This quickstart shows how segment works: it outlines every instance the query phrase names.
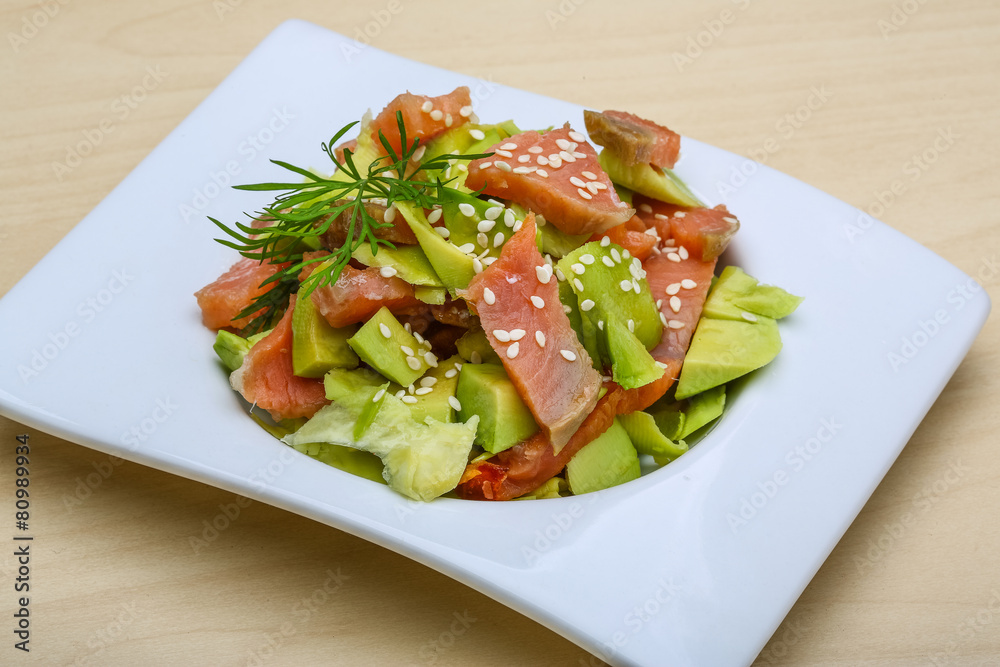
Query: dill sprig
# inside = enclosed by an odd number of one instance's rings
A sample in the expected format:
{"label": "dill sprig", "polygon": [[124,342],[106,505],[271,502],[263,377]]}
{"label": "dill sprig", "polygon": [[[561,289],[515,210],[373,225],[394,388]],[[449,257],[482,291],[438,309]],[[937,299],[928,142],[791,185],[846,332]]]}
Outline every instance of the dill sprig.
{"label": "dill sprig", "polygon": [[[449,154],[436,156],[424,162],[412,159],[420,144],[419,137],[408,142],[402,112],[396,111],[401,151],[397,151],[380,129],[377,136],[386,154],[378,157],[362,171],[354,162],[352,150],[345,149],[341,160],[336,155],[336,145],[359,121],[346,124],[327,142],[321,144],[322,149],[338,167],[332,178],[324,178],[310,171],[279,160],[270,160],[274,164],[305,178],[300,183],[274,182],[233,186],[238,190],[280,192],[273,201],[251,218],[257,221],[266,221],[268,226],[256,228],[236,221],[234,230],[213,218],[208,218],[231,238],[215,239],[248,258],[271,264],[287,264],[259,286],[267,289],[233,319],[254,316],[240,332],[248,336],[271,326],[286,308],[293,292],[305,298],[315,289],[335,282],[358,248],[366,242],[374,255],[380,246],[395,248],[394,243],[376,236],[377,229],[393,225],[373,219],[364,206],[365,200],[384,200],[387,208],[398,202],[410,202],[426,210],[442,203],[447,182],[428,178],[428,173],[448,169],[454,160],[470,160],[486,157],[492,154],[459,155]],[[319,242],[334,221],[349,211],[346,241],[328,255],[306,258],[303,252],[323,246]],[[312,273],[299,284],[299,272],[312,266]]]}

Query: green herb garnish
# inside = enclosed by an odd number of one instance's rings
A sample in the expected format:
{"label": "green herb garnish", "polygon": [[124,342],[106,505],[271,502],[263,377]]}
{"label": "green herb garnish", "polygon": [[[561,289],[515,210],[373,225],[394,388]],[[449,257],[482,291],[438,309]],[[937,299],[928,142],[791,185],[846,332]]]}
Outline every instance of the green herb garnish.
{"label": "green herb garnish", "polygon": [[[364,243],[370,243],[372,254],[377,254],[379,246],[395,247],[391,242],[377,237],[375,230],[393,225],[377,221],[365,209],[364,200],[383,199],[387,208],[397,201],[412,202],[425,210],[443,204],[447,182],[425,180],[424,172],[440,171],[450,167],[453,160],[470,160],[486,157],[492,154],[459,155],[453,154],[440,155],[411,167],[411,161],[420,144],[419,137],[408,143],[401,111],[396,112],[402,151],[399,155],[380,129],[377,137],[387,154],[376,158],[363,173],[356,167],[351,149],[344,149],[342,160],[337,158],[334,146],[358,121],[347,124],[320,147],[338,167],[332,178],[323,178],[308,170],[277,160],[270,162],[306,178],[302,183],[264,183],[233,186],[238,190],[282,192],[253,219],[271,223],[259,229],[236,221],[234,230],[213,218],[208,218],[232,239],[215,239],[220,243],[237,250],[245,257],[272,264],[290,263],[262,283],[260,287],[274,285],[238,314],[234,320],[257,314],[240,332],[244,335],[253,334],[271,325],[288,305],[292,294],[298,291],[303,299],[315,289],[335,282],[357,248]],[[303,247],[308,239],[319,240],[345,211],[350,211],[345,244],[325,256],[304,258]],[[297,276],[303,269],[316,264],[312,273],[300,283]]]}

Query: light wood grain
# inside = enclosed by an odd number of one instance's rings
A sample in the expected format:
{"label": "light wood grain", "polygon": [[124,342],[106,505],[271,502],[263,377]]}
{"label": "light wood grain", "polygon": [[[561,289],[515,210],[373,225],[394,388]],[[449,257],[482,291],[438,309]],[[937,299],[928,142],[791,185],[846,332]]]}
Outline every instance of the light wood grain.
{"label": "light wood grain", "polygon": [[[982,280],[986,292],[996,297],[1000,275],[987,270],[998,256],[1000,7],[995,1],[896,2],[898,30],[882,35],[895,10],[892,1],[602,2],[598,0],[486,3],[400,0],[403,9],[373,40],[374,45],[411,58],[597,108],[629,108],[700,140],[744,154],[777,142],[766,163],[866,210],[898,179],[907,187],[878,217]],[[0,490],[4,508],[12,508],[13,474],[10,453],[16,433],[31,434],[34,543],[31,655],[15,652],[5,623],[0,663],[246,665],[257,655],[267,664],[591,665],[591,656],[559,636],[436,572],[355,537],[260,503],[249,504],[212,542],[196,553],[189,542],[235,498],[232,494],[131,463],[114,464],[105,456],[0,418]],[[282,20],[297,16],[351,35],[389,3],[244,0],[222,14],[223,2],[190,0],[34,2],[1,1],[0,101],[0,295],[7,291],[150,151]],[[1000,664],[1000,521],[1000,467],[996,450],[1000,335],[994,317],[884,480],[758,659],[760,665],[887,665]],[[57,181],[52,163],[64,161],[69,147],[110,117],[115,127],[80,165]],[[159,67],[166,76],[125,118],[114,115],[112,102],[141,83],[147,67]],[[726,10],[732,19],[694,61],[678,68],[674,57]],[[906,164],[949,129],[957,139],[915,178]],[[792,132],[780,120],[806,103],[814,87],[827,98]],[[11,619],[13,555],[3,555],[0,615]],[[43,6],[59,10],[29,39],[10,41]],[[477,619],[446,648],[432,648],[449,633],[455,614]],[[944,480],[950,465],[963,473],[951,484]]]}

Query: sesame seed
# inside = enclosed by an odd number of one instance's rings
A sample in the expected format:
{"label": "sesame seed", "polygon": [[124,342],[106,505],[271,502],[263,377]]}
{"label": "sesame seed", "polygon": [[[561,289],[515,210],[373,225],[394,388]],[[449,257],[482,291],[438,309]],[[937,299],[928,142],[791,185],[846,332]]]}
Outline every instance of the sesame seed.
{"label": "sesame seed", "polygon": [[512,151],[517,149],[518,145],[512,142],[508,142],[500,146],[500,149],[508,151]]}
{"label": "sesame seed", "polygon": [[415,354],[414,353],[413,349],[408,346],[402,345],[400,345],[400,348],[403,353],[408,356],[412,356]]}
{"label": "sesame seed", "polygon": [[478,257],[473,259],[473,263],[474,273],[477,274],[481,273],[485,268],[481,261]]}
{"label": "sesame seed", "polygon": [[444,115],[441,110],[436,109],[430,112],[431,119],[435,121],[439,121],[443,119]]}
{"label": "sesame seed", "polygon": [[675,262],[679,262],[682,260],[681,259],[678,253],[674,252],[671,252],[667,254],[668,261],[669,260]]}
{"label": "sesame seed", "polygon": [[433,107],[433,103],[428,100],[421,105],[421,109],[424,113],[428,113],[432,111]]}
{"label": "sesame seed", "polygon": [[566,278],[563,272],[557,267],[554,271],[558,281],[563,282],[567,279]]}
{"label": "sesame seed", "polygon": [[577,193],[583,198],[587,200],[591,200],[592,199],[592,195],[587,190],[580,188],[578,188]]}
{"label": "sesame seed", "polygon": [[405,394],[405,390],[402,389],[398,391],[393,395],[397,398],[402,398]]}
{"label": "sesame seed", "polygon": [[559,156],[563,161],[568,163],[572,163],[576,161],[576,157],[568,151],[562,150],[564,151],[560,151]]}
{"label": "sesame seed", "polygon": [[413,332],[413,335],[417,341],[421,344],[425,343],[425,339],[417,332]]}
{"label": "sesame seed", "polygon": [[477,140],[483,140],[485,137],[485,133],[478,129],[473,128],[469,130],[470,136]]}
{"label": "sesame seed", "polygon": [[591,310],[595,306],[595,302],[590,299],[585,299],[580,303],[580,307],[581,311],[586,312]]}
{"label": "sesame seed", "polygon": [[475,245],[472,243],[467,243],[457,248],[463,253],[467,254],[475,251]]}
{"label": "sesame seed", "polygon": [[578,262],[571,265],[571,269],[575,274],[579,275],[583,275],[586,271],[586,267]]}
{"label": "sesame seed", "polygon": [[666,220],[669,218],[665,215],[660,213],[656,213],[654,216],[655,219],[660,220]]}
{"label": "sesame seed", "polygon": [[593,182],[589,182],[586,184],[586,188],[590,193],[595,195],[599,193],[601,184]]}
{"label": "sesame seed", "polygon": [[627,324],[629,331],[634,333],[635,328],[635,324],[633,319],[629,319],[627,323]]}
{"label": "sesame seed", "polygon": [[446,127],[451,127],[453,124],[453,118],[451,114],[450,113],[445,115],[445,123]]}
{"label": "sesame seed", "polygon": [[512,158],[513,154],[509,151],[502,149],[497,149],[493,152],[496,154],[506,158]]}
{"label": "sesame seed", "polygon": [[470,104],[465,106],[461,107],[459,111],[459,115],[463,117],[468,117],[472,114],[473,108]]}
{"label": "sesame seed", "polygon": [[510,165],[504,162],[498,160],[494,162],[495,166],[502,171],[509,172],[513,171]]}
{"label": "sesame seed", "polygon": [[666,286],[665,293],[668,295],[674,295],[678,293],[681,287],[681,283],[673,283]]}
{"label": "sesame seed", "polygon": [[577,291],[582,292],[584,291],[584,287],[583,283],[578,279],[580,278],[574,278],[573,280],[573,284]]}
{"label": "sesame seed", "polygon": [[726,216],[722,218],[724,219],[723,220],[730,223],[736,223],[739,221],[735,218],[727,216]]}
{"label": "sesame seed", "polygon": [[406,359],[407,365],[413,370],[419,370],[421,366],[420,361],[416,357],[412,356],[408,356]]}
{"label": "sesame seed", "polygon": [[377,403],[384,396],[386,392],[386,388],[380,388],[373,397],[372,402]]}
{"label": "sesame seed", "polygon": [[522,220],[518,220],[513,224],[512,229],[515,233],[519,231],[522,227],[523,226],[523,222]]}
{"label": "sesame seed", "polygon": [[661,323],[665,326],[667,326],[667,321],[665,315],[661,312],[660,311],[659,316]]}
{"label": "sesame seed", "polygon": [[426,376],[420,380],[421,387],[432,387],[437,382],[437,378],[430,376]]}
{"label": "sesame seed", "polygon": [[578,132],[571,130],[567,135],[574,141],[582,143],[586,140],[584,136]]}
{"label": "sesame seed", "polygon": [[532,172],[533,170],[531,167],[519,166],[512,169],[513,173],[518,174],[527,174]]}
{"label": "sesame seed", "polygon": [[[494,221],[503,213],[504,209],[502,206],[494,206],[489,208],[485,210],[484,216],[487,221]],[[483,223],[480,223],[479,227],[482,227]],[[489,229],[482,230],[480,231],[489,231]]]}
{"label": "sesame seed", "polygon": [[427,221],[432,224],[437,222],[441,218],[443,211],[441,208],[434,208],[431,212],[427,217]]}
{"label": "sesame seed", "polygon": [[655,304],[657,309],[660,309],[662,305],[663,299],[658,299]]}
{"label": "sesame seed", "polygon": [[621,255],[623,260],[627,260],[631,257],[630,252],[626,247],[624,250],[623,248]]}
{"label": "sesame seed", "polygon": [[386,266],[379,269],[380,275],[383,277],[389,278],[395,276],[398,270],[393,267]]}
{"label": "sesame seed", "polygon": [[673,217],[678,218],[684,218],[687,214],[683,211],[678,211],[674,212]]}
{"label": "sesame seed", "polygon": [[615,248],[611,248],[610,252],[613,259],[616,263],[621,263],[622,260],[620,252]]}
{"label": "sesame seed", "polygon": [[545,170],[541,169],[537,169],[536,173],[540,176],[544,178],[548,178],[548,172]]}
{"label": "sesame seed", "polygon": [[432,387],[422,387],[414,391],[415,395],[420,396],[425,395],[433,391]]}
{"label": "sesame seed", "polygon": [[545,306],[545,301],[540,297],[536,295],[531,295],[530,299],[533,305],[538,309],[543,309]]}
{"label": "sesame seed", "polygon": [[745,311],[741,313],[741,317],[745,320],[749,322],[757,322],[758,320],[756,316],[751,313]]}
{"label": "sesame seed", "polygon": [[493,305],[496,299],[495,295],[491,289],[487,287],[483,291],[483,298],[485,302],[489,305]]}
{"label": "sesame seed", "polygon": [[600,242],[600,246],[603,247],[608,247],[610,244],[610,238],[607,236],[603,236]]}
{"label": "sesame seed", "polygon": [[598,326],[599,330],[604,330],[604,322],[603,320],[599,320],[598,322]]}
{"label": "sesame seed", "polygon": [[590,180],[597,180],[597,175],[592,172],[586,170],[581,172],[581,175]]}
{"label": "sesame seed", "polygon": [[565,150],[571,150],[572,146],[570,142],[566,139],[558,138],[556,140],[556,144],[560,149]]}
{"label": "sesame seed", "polygon": [[690,279],[683,279],[680,284],[682,288],[688,289],[692,289],[697,287],[697,283]]}
{"label": "sesame seed", "polygon": [[436,368],[438,365],[438,358],[429,350],[424,353],[423,357],[425,362],[431,367]]}
{"label": "sesame seed", "polygon": [[512,329],[510,332],[511,341],[515,342],[518,341],[524,337],[526,333],[526,331],[522,329]]}
{"label": "sesame seed", "polygon": [[681,259],[685,260],[689,258],[689,254],[687,250],[684,246],[680,246],[677,252]]}
{"label": "sesame seed", "polygon": [[676,296],[672,296],[669,300],[669,305],[672,311],[675,313],[679,312],[682,304],[680,299]]}
{"label": "sesame seed", "polygon": [[447,379],[451,379],[457,375],[458,371],[454,369],[449,369],[449,370],[445,372],[445,376]]}
{"label": "sesame seed", "polygon": [[457,411],[461,411],[462,407],[460,401],[454,396],[449,396],[448,402],[451,407]]}
{"label": "sesame seed", "polygon": [[654,363],[660,368],[665,370],[667,368],[667,364],[663,362],[656,360]]}
{"label": "sesame seed", "polygon": [[379,323],[379,329],[382,335],[387,339],[391,338],[391,332],[388,326],[384,323]]}
{"label": "sesame seed", "polygon": [[408,322],[404,324],[404,330],[408,333],[412,333],[412,328],[409,322]]}
{"label": "sesame seed", "polygon": [[472,217],[477,213],[475,208],[472,204],[465,202],[461,202],[458,207],[460,211],[464,216],[468,217]]}
{"label": "sesame seed", "polygon": [[542,152],[543,150],[541,146],[532,146],[527,149],[528,152],[534,154],[538,154]]}
{"label": "sesame seed", "polygon": [[517,161],[522,164],[527,163],[531,160],[531,156],[526,154],[521,154],[523,155],[518,156]]}
{"label": "sesame seed", "polygon": [[564,313],[568,314],[572,313],[573,310],[569,305],[563,304],[562,308],[563,306]]}
{"label": "sesame seed", "polygon": [[536,277],[538,281],[543,284],[547,284],[550,280],[552,275],[552,267],[547,264],[535,266]]}
{"label": "sesame seed", "polygon": [[570,154],[575,158],[579,159],[583,159],[587,157],[587,153],[577,152],[579,151],[574,151]]}
{"label": "sesame seed", "polygon": [[536,162],[540,165],[544,166],[548,166],[550,163],[548,159],[544,156],[540,155],[536,157]]}
{"label": "sesame seed", "polygon": [[[505,237],[502,231],[498,231],[495,235],[493,241],[493,247],[496,248],[500,247],[505,241]],[[489,259],[495,259],[494,257]]]}
{"label": "sesame seed", "polygon": [[517,219],[516,215],[512,209],[506,209],[504,213],[504,224],[508,227],[513,227]]}
{"label": "sesame seed", "polygon": [[478,232],[476,239],[479,246],[484,248],[488,247],[489,241],[488,236],[482,232]]}
{"label": "sesame seed", "polygon": [[574,352],[570,350],[562,349],[559,354],[566,360],[571,362],[576,360],[577,356]]}
{"label": "sesame seed", "polygon": [[541,331],[535,331],[535,338],[536,342],[539,346],[539,347],[545,348],[546,339],[544,333]]}
{"label": "sesame seed", "polygon": [[615,265],[614,261],[609,257],[607,256],[602,256],[602,263],[612,269]]}
{"label": "sesame seed", "polygon": [[491,256],[487,257],[482,260],[483,264],[488,267],[489,266],[499,258]]}
{"label": "sesame seed", "polygon": [[408,404],[414,404],[418,402],[417,398],[413,396],[403,396],[401,399],[402,402]]}
{"label": "sesame seed", "polygon": [[643,203],[638,206],[639,210],[645,213],[651,213],[653,212],[652,207],[648,204]]}
{"label": "sesame seed", "polygon": [[456,362],[452,365],[456,371],[461,371],[463,364],[462,362]]}
{"label": "sesame seed", "polygon": [[632,281],[628,280],[621,280],[620,285],[621,291],[628,292],[632,290]]}
{"label": "sesame seed", "polygon": [[482,357],[479,352],[474,350],[470,354],[470,362],[474,364],[482,364]]}
{"label": "sesame seed", "polygon": [[641,292],[641,287],[638,282],[637,280],[633,279],[632,284],[633,290],[636,294],[640,294]]}
{"label": "sesame seed", "polygon": [[477,228],[480,233],[488,233],[493,229],[495,225],[495,221],[487,219],[482,221],[478,223]]}
{"label": "sesame seed", "polygon": [[493,331],[493,335],[498,341],[503,342],[510,342],[510,334],[505,330],[501,329],[497,329]]}
{"label": "sesame seed", "polygon": [[557,154],[552,154],[548,156],[548,164],[554,169],[559,169],[562,165],[562,161],[561,157]]}
{"label": "sesame seed", "polygon": [[668,321],[668,327],[672,329],[679,329],[684,328],[685,324],[684,322],[679,320],[672,319]]}
{"label": "sesame seed", "polygon": [[506,356],[510,359],[515,359],[519,351],[519,342],[514,342],[507,348],[506,352]]}

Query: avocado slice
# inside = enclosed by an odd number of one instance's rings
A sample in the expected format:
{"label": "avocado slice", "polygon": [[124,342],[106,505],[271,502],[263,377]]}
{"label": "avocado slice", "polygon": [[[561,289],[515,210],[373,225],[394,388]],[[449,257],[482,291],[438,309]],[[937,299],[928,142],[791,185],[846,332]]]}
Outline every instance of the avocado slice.
{"label": "avocado slice", "polygon": [[463,360],[474,364],[485,362],[500,363],[500,358],[490,344],[477,319],[475,326],[471,328],[456,341],[457,351]]}
{"label": "avocado slice", "polygon": [[352,254],[352,258],[369,267],[388,268],[394,269],[393,275],[398,275],[401,279],[414,286],[437,287],[445,287],[420,246],[406,245],[400,245],[396,247],[379,247],[377,253],[373,253],[369,244],[365,243],[359,246]]}
{"label": "avocado slice", "polygon": [[446,288],[442,287],[429,287],[417,285],[414,288],[414,294],[417,299],[425,303],[432,305],[443,305],[446,301],[448,297],[448,292]]}
{"label": "avocado slice", "polygon": [[631,441],[638,453],[653,457],[656,463],[661,466],[677,458],[688,451],[688,445],[682,440],[675,441],[670,438],[659,428],[654,416],[646,412],[639,411],[619,416],[618,418],[628,434]]}
{"label": "avocado slice", "polygon": [[434,359],[428,345],[418,343],[415,337],[404,328],[386,307],[382,308],[366,322],[347,342],[362,360],[385,377],[403,386],[407,386],[423,375],[430,366],[429,359]]}
{"label": "avocado slice", "polygon": [[[332,401],[359,408],[363,403],[371,398],[387,380],[372,369],[364,368],[348,369],[336,368],[330,370],[324,377],[324,385],[326,398]],[[398,390],[399,386],[390,386],[390,391]]]}
{"label": "avocado slice", "polygon": [[586,445],[570,459],[566,467],[566,472],[570,490],[577,495],[598,491],[636,479],[640,476],[640,464],[636,450],[619,418],[615,418],[611,426],[600,436]]}
{"label": "avocado slice", "polygon": [[399,201],[395,204],[413,232],[435,272],[453,297],[457,299],[457,289],[466,289],[475,273],[473,258],[439,235],[426,219],[422,210],[411,203]]}
{"label": "avocado slice", "polygon": [[775,358],[782,346],[776,320],[761,316],[752,321],[704,318],[699,322],[683,364],[681,375],[674,395],[678,399],[690,397],[744,375],[765,365]]}
{"label": "avocado slice", "polygon": [[593,358],[600,360],[601,367],[611,367],[614,381],[627,389],[642,386],[662,376],[662,370],[648,352],[661,340],[663,323],[647,282],[641,263],[615,243],[587,242],[557,262],[557,276],[572,287],[581,316],[579,337]]}
{"label": "avocado slice", "polygon": [[456,355],[440,363],[436,368],[431,368],[425,376],[418,382],[418,386],[412,395],[415,402],[407,402],[412,418],[418,423],[422,423],[429,417],[439,422],[450,423],[455,422],[455,411],[452,399],[456,394],[459,373],[455,366],[461,367],[462,361],[460,356]]}
{"label": "avocado slice", "polygon": [[603,149],[598,157],[599,164],[613,182],[629,189],[657,200],[686,207],[703,207],[704,205],[672,170],[654,167],[647,163],[641,163],[631,166],[626,165],[611,151]]}
{"label": "avocado slice", "polygon": [[489,363],[479,364],[465,363],[459,374],[456,396],[460,404],[459,419],[465,421],[478,414],[480,420],[474,441],[488,452],[495,454],[511,447],[534,434],[540,428],[501,365]]}
{"label": "avocado slice", "polygon": [[744,313],[776,319],[780,319],[792,313],[804,299],[794,295],[778,287],[760,284],[756,279],[748,275],[736,266],[727,266],[714,284],[704,306],[703,316],[717,319],[748,320]]}
{"label": "avocado slice", "polygon": [[242,364],[246,354],[249,352],[251,345],[247,339],[225,330],[219,330],[213,348],[225,367],[231,372],[237,370]]}
{"label": "avocado slice", "polygon": [[508,207],[495,200],[486,201],[467,194],[441,188],[440,195],[445,201],[442,208],[445,226],[449,231],[449,242],[484,260],[488,257],[498,258],[504,245],[520,226],[528,213],[519,207]]}
{"label": "avocado slice", "polygon": [[346,342],[358,330],[356,325],[340,328],[333,328],[317,309],[310,295],[296,300],[292,317],[292,355],[293,373],[297,376],[311,378],[321,377],[332,368],[356,368],[359,362],[358,357]]}

